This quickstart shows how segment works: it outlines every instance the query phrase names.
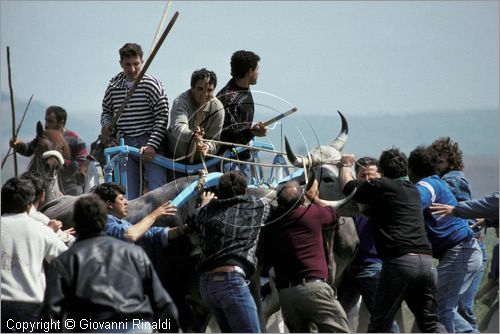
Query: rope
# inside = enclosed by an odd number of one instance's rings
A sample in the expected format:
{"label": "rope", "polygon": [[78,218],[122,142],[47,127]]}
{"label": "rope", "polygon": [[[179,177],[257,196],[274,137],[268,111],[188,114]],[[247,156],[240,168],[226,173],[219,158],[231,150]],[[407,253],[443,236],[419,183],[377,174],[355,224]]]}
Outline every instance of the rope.
{"label": "rope", "polygon": [[170,159],[174,162],[177,162],[188,158],[192,156],[195,153],[193,152],[189,153],[188,155],[182,156],[174,159]]}
{"label": "rope", "polygon": [[[143,162],[142,156],[139,159],[139,180],[140,178],[139,185],[139,196],[142,196],[143,194],[143,165],[142,160]],[[141,153],[142,154],[142,150]]]}
{"label": "rope", "polygon": [[206,154],[207,157],[216,158],[225,161],[242,164],[255,165],[266,167],[288,167],[293,168],[296,166],[292,165],[270,164],[264,163],[258,163],[247,161],[243,161],[235,159],[223,157],[215,155],[210,154]]}
{"label": "rope", "polygon": [[260,148],[258,147],[241,144],[239,144],[228,142],[220,141],[209,139],[203,139],[204,142],[208,142],[230,146],[236,146],[246,148],[253,150],[257,150],[271,153],[280,154],[286,156],[287,154],[283,152],[279,152],[277,151],[264,148]]}
{"label": "rope", "polygon": [[201,195],[204,191],[204,187],[207,181],[206,180],[206,175],[208,174],[208,170],[206,166],[204,156],[200,154],[201,158],[201,161],[203,165],[203,169],[199,170],[198,174],[199,176],[198,182],[196,186],[197,195],[198,195],[196,199],[199,205],[200,203],[201,205]]}

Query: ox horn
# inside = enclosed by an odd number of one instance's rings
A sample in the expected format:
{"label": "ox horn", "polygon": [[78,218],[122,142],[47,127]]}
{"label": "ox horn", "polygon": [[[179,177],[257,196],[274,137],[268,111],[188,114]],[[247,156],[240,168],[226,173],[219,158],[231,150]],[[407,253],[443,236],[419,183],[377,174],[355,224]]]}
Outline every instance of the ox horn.
{"label": "ox horn", "polygon": [[342,127],[340,132],[337,137],[333,140],[330,146],[334,148],[338,151],[340,152],[343,148],[347,140],[348,136],[348,132],[349,130],[347,121],[344,116],[341,112],[337,110],[337,111],[341,118],[342,123]]}
{"label": "ox horn", "polygon": [[326,204],[332,208],[336,209],[347,203],[355,194],[357,190],[357,188],[355,188],[348,196],[342,199],[337,201],[333,201],[323,200]]}
{"label": "ox horn", "polygon": [[[288,140],[286,136],[284,136],[285,142],[285,148],[287,155],[287,157],[291,164],[292,164],[297,167],[304,167],[304,158],[300,157],[301,156],[296,156],[292,150]],[[309,159],[305,158],[306,166],[307,168],[308,164],[308,160]]]}

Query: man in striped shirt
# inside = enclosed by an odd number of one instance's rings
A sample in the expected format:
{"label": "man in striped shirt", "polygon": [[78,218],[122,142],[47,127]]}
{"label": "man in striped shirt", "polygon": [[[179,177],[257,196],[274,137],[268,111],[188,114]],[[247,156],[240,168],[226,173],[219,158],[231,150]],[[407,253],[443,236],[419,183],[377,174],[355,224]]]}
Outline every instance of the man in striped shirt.
{"label": "man in striped shirt", "polygon": [[[144,169],[144,177],[148,190],[154,190],[167,182],[166,170],[159,166],[152,163],[151,161],[159,150],[163,150],[160,146],[164,138],[168,122],[168,100],[163,88],[161,81],[151,75],[145,74],[125,107],[124,111],[116,124],[116,133],[125,140],[125,144],[134,147],[141,149]],[[115,131],[111,126],[113,118],[120,108],[128,91],[133,85],[143,67],[143,52],[139,44],[127,43],[119,50],[121,67],[123,71],[111,79],[105,94],[102,105],[103,110],[101,115],[102,135],[107,138]],[[127,162],[127,196],[129,200],[139,197],[141,192],[140,185],[139,160],[130,156]]]}

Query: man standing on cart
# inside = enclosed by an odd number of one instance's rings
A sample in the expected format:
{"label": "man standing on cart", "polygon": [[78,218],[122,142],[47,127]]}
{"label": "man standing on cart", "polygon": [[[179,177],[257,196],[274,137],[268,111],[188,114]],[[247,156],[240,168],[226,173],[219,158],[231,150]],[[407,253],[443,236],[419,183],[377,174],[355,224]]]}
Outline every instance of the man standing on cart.
{"label": "man standing on cart", "polygon": [[[116,129],[112,128],[113,118],[120,108],[127,94],[140,74],[143,64],[143,52],[139,44],[127,43],[119,50],[120,58],[120,64],[123,71],[111,79],[105,94],[102,105],[103,110],[101,115],[102,135],[107,138],[116,130],[117,134],[125,140],[125,145],[140,148],[143,161],[144,177],[148,190],[154,190],[167,182],[166,169],[151,162],[159,151],[164,150],[160,147],[166,133],[168,121],[168,100],[160,80],[148,74],[144,74],[134,93],[130,98],[120,118],[116,123]],[[139,168],[140,164],[139,159],[129,156],[127,163],[127,196],[129,200],[139,197],[142,192]]]}

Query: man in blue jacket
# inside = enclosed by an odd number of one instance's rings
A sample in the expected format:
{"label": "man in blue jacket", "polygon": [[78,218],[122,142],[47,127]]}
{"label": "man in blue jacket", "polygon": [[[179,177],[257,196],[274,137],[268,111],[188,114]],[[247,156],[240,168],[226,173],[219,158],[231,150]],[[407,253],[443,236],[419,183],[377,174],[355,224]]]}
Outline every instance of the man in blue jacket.
{"label": "man in blue jacket", "polygon": [[[410,180],[417,185],[416,186],[420,193],[427,234],[432,246],[433,256],[440,261],[437,267],[438,277],[437,302],[439,319],[450,333],[455,332],[454,320],[462,316],[456,312],[461,295],[467,291],[481,267],[482,257],[481,249],[467,220],[454,217],[446,217],[439,219],[433,216],[430,207],[432,203],[439,203],[456,205],[457,201],[445,182],[437,174],[438,157],[435,150],[430,147],[419,146],[411,152],[408,162]],[[473,330],[472,326],[469,330]]]}

